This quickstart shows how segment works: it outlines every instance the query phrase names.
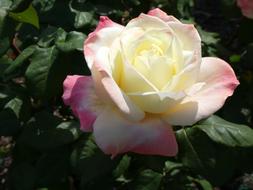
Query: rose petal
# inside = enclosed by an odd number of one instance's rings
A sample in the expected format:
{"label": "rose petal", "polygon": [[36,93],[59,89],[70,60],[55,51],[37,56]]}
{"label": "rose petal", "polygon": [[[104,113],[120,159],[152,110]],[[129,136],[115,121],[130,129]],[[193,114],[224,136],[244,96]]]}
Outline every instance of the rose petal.
{"label": "rose petal", "polygon": [[237,0],[237,4],[239,8],[240,6],[243,15],[246,17],[251,18],[249,19],[253,19],[253,1],[251,0]]}
{"label": "rose petal", "polygon": [[156,9],[151,10],[147,13],[148,15],[157,17],[164,21],[165,22],[177,22],[181,23],[180,21],[173,16],[169,15],[167,15],[167,13],[158,8],[154,8]]}
{"label": "rose petal", "polygon": [[142,121],[137,123],[126,120],[118,113],[113,110],[109,109],[100,114],[94,124],[94,134],[95,140],[99,147],[107,154],[111,154],[113,157],[120,153],[128,152],[129,151],[137,153],[170,156],[175,156],[177,153],[177,145],[175,137],[173,131],[169,125],[157,119],[146,119]]}
{"label": "rose petal", "polygon": [[109,60],[108,59],[108,53],[111,45],[117,36],[119,36],[121,32],[122,32],[124,28],[123,26],[113,22],[108,17],[104,16],[103,15],[100,19],[99,23],[95,31],[89,34],[88,38],[85,40],[84,45],[84,54],[89,68],[91,69],[95,59],[96,57],[96,61],[100,60],[100,64],[104,64],[105,66],[109,68],[110,64]]}
{"label": "rose petal", "polygon": [[141,13],[138,17],[133,19],[127,24],[125,28],[128,30],[128,29],[137,27],[142,29],[144,31],[151,29],[164,29],[168,28],[168,27],[167,23],[160,19],[156,17]]}
{"label": "rose petal", "polygon": [[151,113],[157,114],[166,112],[169,108],[173,106],[185,96],[186,95],[182,92],[177,93],[161,92],[147,92],[145,93],[129,93],[127,94],[135,104],[139,106],[142,110],[146,112]]}
{"label": "rose petal", "polygon": [[93,106],[95,105],[93,96],[94,96],[93,82],[91,78],[92,77],[74,75],[72,76],[68,75],[63,84],[64,88],[64,93],[62,97],[65,104],[71,106],[71,108],[73,112],[80,120],[81,125],[81,129],[84,131],[92,131],[92,126],[97,116],[96,112],[99,111]]}
{"label": "rose petal", "polygon": [[163,91],[174,92],[178,92],[183,91],[188,88],[195,84],[198,78],[199,70],[200,65],[196,64],[191,64],[186,67],[180,72],[172,78],[166,86],[164,86]]}
{"label": "rose petal", "polygon": [[191,96],[186,97],[181,103],[173,107],[165,114],[164,119],[172,125],[191,125],[200,120],[207,117],[215,112],[222,107],[226,99],[233,94],[234,90],[239,83],[236,77],[234,72],[228,63],[220,59],[216,58],[207,57],[202,59],[202,63],[200,69],[200,74],[199,83],[206,83],[196,93]]}
{"label": "rose petal", "polygon": [[138,107],[124,94],[116,83],[113,79],[106,71],[101,65],[95,63],[92,68],[92,76],[94,80],[95,88],[98,95],[106,104],[110,104],[116,106],[125,116],[126,117],[131,120],[138,121],[144,118],[145,114],[142,110]]}
{"label": "rose petal", "polygon": [[174,32],[174,35],[178,37],[177,38],[181,44],[182,50],[184,50],[194,52],[194,53],[197,58],[197,60],[201,60],[201,39],[198,32],[194,26],[195,25],[189,24],[185,24],[173,22],[171,22],[170,21],[169,26]]}
{"label": "rose petal", "polygon": [[122,90],[127,93],[140,92],[147,92],[158,91],[156,87],[152,84],[140,73],[130,64],[129,63],[125,63],[123,66],[123,70],[121,74],[121,79],[119,85]]}

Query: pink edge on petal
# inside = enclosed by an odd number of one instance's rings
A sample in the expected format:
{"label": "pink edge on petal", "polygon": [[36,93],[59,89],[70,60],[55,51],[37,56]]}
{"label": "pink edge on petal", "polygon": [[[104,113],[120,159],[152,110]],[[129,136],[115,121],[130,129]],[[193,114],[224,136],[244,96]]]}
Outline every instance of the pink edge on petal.
{"label": "pink edge on petal", "polygon": [[167,15],[167,13],[158,8],[156,8],[151,10],[147,13],[147,14],[151,16],[153,16],[157,17],[166,22],[177,22],[181,23],[180,21],[173,16],[169,15]]}
{"label": "pink edge on petal", "polygon": [[93,110],[91,110],[92,104],[91,96],[90,95],[92,92],[93,86],[92,82],[93,84],[92,78],[87,76],[69,75],[64,81],[63,85],[64,89],[64,92],[62,96],[63,100],[65,104],[70,106],[75,116],[76,116],[80,119],[81,129],[84,131],[92,131],[92,126],[97,116]]}
{"label": "pink edge on petal", "polygon": [[[110,27],[124,27],[121,25],[116,23],[111,20],[106,16],[100,16],[100,19],[98,24],[95,30],[89,34],[86,40],[85,39],[84,48],[85,46],[85,45],[95,40],[94,38],[97,33],[98,32],[102,29]],[[85,55],[86,55],[86,54],[84,51]],[[85,47],[84,50],[85,51]]]}
{"label": "pink edge on petal", "polygon": [[191,125],[202,119],[207,117],[214,113],[221,108],[224,104],[227,98],[233,94],[235,89],[239,84],[239,83],[233,70],[229,64],[222,60],[218,58],[210,57],[206,57],[202,59],[200,70],[199,82],[205,83],[200,89],[190,96],[187,96],[183,101],[176,105],[172,108],[164,115],[164,119],[169,123],[173,125]]}
{"label": "pink edge on petal", "polygon": [[131,151],[142,154],[152,154],[166,156],[176,156],[176,155],[178,151],[178,146],[177,144],[175,135],[171,127],[167,124],[160,122],[162,123],[153,126],[157,132],[157,137],[152,140],[147,142],[143,144],[138,146]]}
{"label": "pink edge on petal", "polygon": [[[91,33],[88,36],[84,42],[83,49],[85,57],[85,58],[90,69],[91,69],[93,63],[96,56],[96,54],[103,46],[107,47],[111,45],[109,44],[112,43],[116,36],[118,36],[121,31],[124,27],[121,25],[114,22],[107,17],[105,16],[101,16],[98,24],[95,30]],[[109,29],[107,30],[102,30],[104,29]]]}
{"label": "pink edge on petal", "polygon": [[155,155],[170,156],[174,156],[178,153],[178,148],[175,136],[171,128],[171,126],[157,118],[147,118],[142,121],[138,122],[132,122],[126,119],[119,113],[115,110],[109,108],[99,115],[94,124],[94,134],[95,140],[98,145],[106,154],[110,154],[114,157],[119,154],[129,152],[133,152],[142,154]]}

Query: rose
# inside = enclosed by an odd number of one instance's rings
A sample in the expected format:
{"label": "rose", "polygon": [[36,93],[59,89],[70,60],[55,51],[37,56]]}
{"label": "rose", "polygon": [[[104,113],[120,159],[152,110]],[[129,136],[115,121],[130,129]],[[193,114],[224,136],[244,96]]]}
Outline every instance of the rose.
{"label": "rose", "polygon": [[234,90],[239,83],[231,67],[224,60],[209,57],[201,58],[201,41],[198,33],[193,25],[184,24],[172,16],[168,15],[159,9],[155,9],[146,14],[142,14],[128,23],[125,27],[113,22],[107,17],[102,17],[95,31],[90,34],[84,43],[84,52],[87,63],[93,77],[83,76],[69,76],[65,79],[63,99],[66,105],[70,105],[74,113],[80,120],[82,131],[93,131],[96,143],[105,153],[115,155],[128,151],[145,154],[152,154],[172,156],[177,153],[177,145],[171,125],[190,125],[220,109],[227,97],[232,95]]}
{"label": "rose", "polygon": [[253,1],[251,0],[237,0],[237,4],[239,8],[240,7],[241,10],[243,15],[248,18],[253,19]]}

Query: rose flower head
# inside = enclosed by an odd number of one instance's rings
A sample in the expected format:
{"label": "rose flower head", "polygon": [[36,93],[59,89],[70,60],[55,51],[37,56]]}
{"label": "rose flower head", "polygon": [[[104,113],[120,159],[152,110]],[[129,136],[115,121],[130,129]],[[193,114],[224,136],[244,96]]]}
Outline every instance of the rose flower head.
{"label": "rose flower head", "polygon": [[176,156],[178,149],[172,125],[191,125],[200,120],[209,116],[222,107],[227,97],[232,95],[234,90],[239,83],[232,68],[223,60],[212,57],[201,58],[201,39],[195,27],[190,24],[184,24],[157,8],[132,20],[125,26],[113,22],[108,17],[102,16],[96,30],[89,35],[84,44],[84,55],[92,76],[81,76],[75,75],[67,77],[64,82],[64,90],[63,99],[66,105],[70,105],[74,115],[80,119],[81,129],[85,131],[93,131],[94,137],[97,144],[105,153],[114,156],[120,153],[130,152],[155,155]]}

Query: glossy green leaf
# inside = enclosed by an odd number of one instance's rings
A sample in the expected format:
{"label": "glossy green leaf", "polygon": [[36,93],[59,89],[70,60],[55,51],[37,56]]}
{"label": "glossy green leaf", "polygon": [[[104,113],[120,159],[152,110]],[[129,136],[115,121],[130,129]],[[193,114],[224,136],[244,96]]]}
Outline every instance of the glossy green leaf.
{"label": "glossy green leaf", "polygon": [[4,74],[5,72],[11,64],[13,61],[9,58],[6,56],[4,56],[0,58],[0,80],[4,78]]}
{"label": "glossy green leaf", "polygon": [[115,169],[114,168],[113,175],[115,177],[119,177],[124,174],[127,170],[129,166],[131,161],[131,157],[127,155],[124,155]]}
{"label": "glossy green leaf", "polygon": [[46,12],[52,9],[54,5],[56,0],[33,0],[33,4],[39,6],[40,8],[39,10],[43,12]]}
{"label": "glossy green leaf", "polygon": [[[0,38],[0,56],[6,53],[6,52],[10,46],[10,41],[8,37],[4,37],[6,38]],[[1,32],[1,27],[0,29],[0,34]]]}
{"label": "glossy green leaf", "polygon": [[[237,158],[232,150],[226,147],[220,146],[216,144],[203,132],[196,127],[191,127],[189,128],[184,128],[178,131],[177,132],[177,139],[179,146],[179,160],[182,160],[183,165],[187,167],[206,178],[216,185],[222,184],[232,176],[234,171],[235,171]],[[219,173],[219,175],[216,174]]]}
{"label": "glossy green leaf", "polygon": [[86,37],[86,35],[82,34],[84,33],[73,31],[69,33],[65,36],[65,40],[64,38],[60,38],[56,41],[56,45],[61,51],[65,52],[74,51],[72,50],[77,50],[82,51],[83,49],[83,43]]}
{"label": "glossy green leaf", "polygon": [[63,122],[56,126],[58,127],[55,128],[60,129],[68,130],[73,136],[73,139],[76,140],[79,138],[82,133],[80,129],[80,124],[78,122],[74,121],[66,121],[68,122]]}
{"label": "glossy green leaf", "polygon": [[253,147],[253,130],[247,126],[243,125],[236,124],[226,121],[223,119],[217,116],[214,115],[201,122],[197,125],[195,126],[204,132],[214,141],[218,143],[233,147]]}
{"label": "glossy green leaf", "polygon": [[34,26],[39,29],[39,18],[37,12],[33,6],[31,4],[25,11],[17,13],[11,12],[9,12],[9,16],[14,19],[20,22],[28,23]]}
{"label": "glossy green leaf", "polygon": [[52,26],[48,26],[47,28],[43,30],[39,38],[40,39],[37,44],[41,47],[50,47],[54,45],[56,40],[61,39],[65,40],[67,33],[61,28],[54,27]]}
{"label": "glossy green leaf", "polygon": [[181,163],[169,161],[166,161],[165,164],[164,170],[167,174],[168,173],[175,169],[179,169],[183,167],[183,164]]}
{"label": "glossy green leaf", "polygon": [[213,190],[213,187],[212,186],[207,180],[203,179],[193,179],[193,181],[197,183],[201,186],[202,190]]}
{"label": "glossy green leaf", "polygon": [[14,73],[15,75],[15,72],[19,72],[16,70],[20,70],[23,65],[24,65],[26,60],[30,58],[36,49],[37,47],[36,45],[32,45],[28,47],[22,51],[19,55],[11,64],[5,71],[4,74],[7,79],[11,78]]}
{"label": "glossy green leaf", "polygon": [[23,102],[20,98],[16,97],[15,98],[11,100],[5,105],[5,109],[12,109],[16,116],[19,117],[20,112],[23,104]]}
{"label": "glossy green leaf", "polygon": [[39,98],[50,97],[51,94],[49,90],[50,84],[54,84],[55,81],[50,81],[50,74],[53,74],[52,71],[54,64],[59,64],[61,63],[55,63],[56,59],[58,55],[58,51],[55,46],[48,48],[37,48],[33,55],[31,59],[31,63],[27,69],[25,74],[26,76],[28,88],[29,88],[32,95]]}
{"label": "glossy green leaf", "polygon": [[93,19],[93,13],[89,12],[81,12],[77,11],[76,14],[74,26],[78,29],[83,27],[91,23]]}
{"label": "glossy green leaf", "polygon": [[162,174],[153,171],[149,169],[142,171],[139,175],[135,182],[136,182],[136,185],[135,190],[158,190],[160,185],[160,183],[162,179]]}

